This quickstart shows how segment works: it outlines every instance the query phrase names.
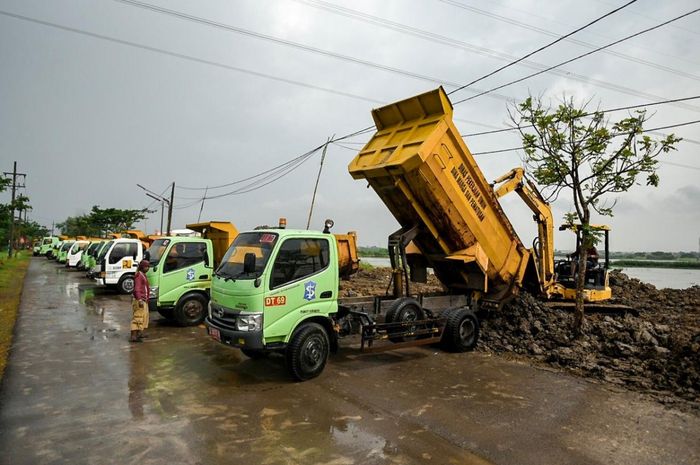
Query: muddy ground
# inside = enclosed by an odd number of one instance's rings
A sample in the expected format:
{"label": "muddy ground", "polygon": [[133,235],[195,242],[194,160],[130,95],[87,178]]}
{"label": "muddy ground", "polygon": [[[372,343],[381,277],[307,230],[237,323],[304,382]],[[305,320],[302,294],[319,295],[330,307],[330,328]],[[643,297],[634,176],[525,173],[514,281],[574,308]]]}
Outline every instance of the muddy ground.
{"label": "muddy ground", "polygon": [[[27,274],[8,367],[0,388],[0,465],[108,464],[123,465],[189,464],[340,465],[414,465],[437,464],[484,465],[595,465],[615,463],[621,465],[700,464],[700,415],[664,405],[628,389],[614,389],[556,369],[542,369],[524,355],[505,356],[489,352],[450,353],[424,346],[373,354],[362,353],[345,339],[339,352],[332,355],[321,377],[295,384],[286,373],[284,357],[274,356],[256,361],[209,338],[204,327],[175,327],[153,312],[148,338],[141,344],[129,344],[130,298],[102,289],[75,273],[44,259],[33,258]],[[380,273],[358,277],[356,284],[386,286]]]}
{"label": "muddy ground", "polygon": [[[505,306],[501,311],[490,314],[482,323],[479,351],[501,354],[533,364],[552,366],[597,381],[644,393],[665,404],[672,404],[684,409],[700,410],[700,287],[696,286],[684,290],[662,289],[629,277],[618,271],[612,271],[610,280],[615,302],[633,307],[634,312],[604,313],[589,313],[586,318],[584,336],[575,339],[571,333],[572,315],[569,311],[549,307],[525,292]],[[350,280],[342,283],[343,295],[376,295],[385,293],[390,280],[390,271],[387,267],[361,271]],[[442,290],[440,284],[432,274],[427,284],[414,284],[414,292],[429,292]]]}

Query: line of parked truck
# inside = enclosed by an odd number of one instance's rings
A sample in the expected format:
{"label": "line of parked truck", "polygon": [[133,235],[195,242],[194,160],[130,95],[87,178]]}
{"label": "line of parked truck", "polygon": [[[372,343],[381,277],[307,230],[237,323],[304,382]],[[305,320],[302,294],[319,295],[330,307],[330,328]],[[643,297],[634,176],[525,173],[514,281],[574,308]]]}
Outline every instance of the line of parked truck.
{"label": "line of parked truck", "polygon": [[[439,344],[447,350],[458,352],[473,349],[479,338],[479,315],[502,308],[503,303],[523,289],[550,300],[572,300],[575,296],[576,271],[571,259],[554,262],[552,210],[519,168],[489,184],[453,124],[451,102],[441,88],[372,111],[377,131],[348,167],[353,178],[367,180],[402,227],[389,237],[388,246],[392,270],[393,290],[382,296],[341,297],[339,282],[359,269],[355,234],[331,235],[332,220],[326,220],[324,231],[286,229],[286,224],[239,233],[231,223],[213,222],[188,225],[199,237],[147,237],[133,230],[107,239],[67,238],[45,238],[36,253],[82,269],[101,285],[114,287],[125,294],[131,292],[138,263],[145,257],[152,263],[147,275],[151,288],[149,308],[184,326],[205,323],[210,338],[240,350],[253,359],[276,353],[284,355],[289,373],[297,380],[307,380],[322,373],[330,352],[338,349],[341,338],[359,334],[361,349],[375,351],[425,344]],[[531,249],[521,242],[497,200],[515,190],[533,212],[539,236]],[[608,227],[600,226],[605,238],[605,262],[586,271],[585,301],[605,301],[612,295],[608,283]],[[416,295],[411,290],[410,281],[425,282],[430,268],[446,290],[438,295]],[[581,242],[580,227],[567,225],[577,235],[577,249]]]}

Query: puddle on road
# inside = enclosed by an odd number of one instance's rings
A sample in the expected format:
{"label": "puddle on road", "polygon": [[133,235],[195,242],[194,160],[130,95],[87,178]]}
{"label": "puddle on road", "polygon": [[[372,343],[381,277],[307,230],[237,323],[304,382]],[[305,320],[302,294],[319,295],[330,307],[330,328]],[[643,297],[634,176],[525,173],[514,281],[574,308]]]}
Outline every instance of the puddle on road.
{"label": "puddle on road", "polygon": [[[407,463],[484,464],[463,448],[432,433],[414,420],[428,410],[426,400],[419,403],[423,408],[405,417],[393,416],[364,403],[365,387],[356,385],[351,396],[340,394],[329,372],[324,378],[300,384],[289,381],[282,356],[252,362],[239,352],[216,344],[207,338],[202,327],[182,328],[164,324],[155,313],[148,331],[151,337],[141,344],[127,343],[131,299],[87,284],[67,284],[68,274],[42,294],[42,300],[54,301],[60,309],[51,322],[41,316],[35,324],[45,324],[56,349],[48,359],[37,332],[26,341],[33,360],[27,360],[27,370],[41,368],[42,394],[30,393],[34,411],[42,420],[43,430],[26,434],[41,453],[56,453],[63,459],[98,463],[105,457],[140,458],[143,463],[158,460],[176,463],[356,464],[402,464]],[[75,431],[81,431],[79,452],[75,447]],[[96,414],[108,421],[96,421]],[[104,440],[113,436],[120,441]],[[56,333],[55,327],[67,329]]]}

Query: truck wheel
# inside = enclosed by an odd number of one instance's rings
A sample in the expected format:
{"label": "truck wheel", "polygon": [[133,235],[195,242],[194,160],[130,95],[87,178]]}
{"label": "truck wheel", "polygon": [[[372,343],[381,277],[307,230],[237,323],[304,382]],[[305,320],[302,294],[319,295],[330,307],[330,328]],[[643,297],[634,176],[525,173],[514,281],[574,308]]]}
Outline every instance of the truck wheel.
{"label": "truck wheel", "polygon": [[328,336],[324,328],[320,325],[316,323],[307,323],[298,328],[295,332],[286,351],[286,362],[288,370],[294,379],[298,381],[303,381],[311,379],[319,375],[323,370],[327,361],[329,353],[329,341]]}
{"label": "truck wheel", "polygon": [[[425,313],[416,299],[404,297],[400,298],[393,302],[386,314],[385,319],[385,323],[404,322],[417,321],[425,319]],[[415,330],[415,327],[406,326],[388,330],[390,342],[403,342],[406,338],[397,336],[392,338],[392,332],[397,333]]]}
{"label": "truck wheel", "polygon": [[207,299],[199,293],[194,293],[185,296],[180,300],[175,308],[173,315],[176,322],[179,326],[192,326],[200,324],[205,319],[207,308]]}
{"label": "truck wheel", "polygon": [[255,360],[264,358],[268,356],[269,352],[262,350],[251,349],[245,348],[241,348],[242,353],[247,356],[247,357]]}
{"label": "truck wheel", "polygon": [[476,346],[479,335],[479,322],[473,311],[464,308],[451,311],[448,316],[441,342],[442,347],[451,352],[464,352],[472,349]]}
{"label": "truck wheel", "polygon": [[123,294],[131,294],[134,289],[134,275],[126,275],[121,277],[117,285],[118,291]]}

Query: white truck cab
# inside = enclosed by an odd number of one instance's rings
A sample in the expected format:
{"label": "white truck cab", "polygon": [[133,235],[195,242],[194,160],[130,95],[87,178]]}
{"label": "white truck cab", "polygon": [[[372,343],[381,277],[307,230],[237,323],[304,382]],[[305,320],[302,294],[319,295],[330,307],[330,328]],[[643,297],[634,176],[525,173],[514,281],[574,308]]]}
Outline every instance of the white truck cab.
{"label": "white truck cab", "polygon": [[143,246],[140,240],[136,239],[113,239],[105,246],[106,252],[99,254],[103,257],[98,264],[100,271],[96,278],[98,284],[113,288],[124,294],[128,294],[132,292],[134,287],[134,277],[137,270],[138,264],[143,258]]}
{"label": "white truck cab", "polygon": [[69,250],[67,255],[66,266],[70,268],[72,267],[76,267],[81,257],[83,252],[90,242],[85,240],[80,240],[75,242]]}

